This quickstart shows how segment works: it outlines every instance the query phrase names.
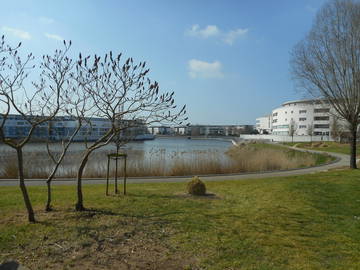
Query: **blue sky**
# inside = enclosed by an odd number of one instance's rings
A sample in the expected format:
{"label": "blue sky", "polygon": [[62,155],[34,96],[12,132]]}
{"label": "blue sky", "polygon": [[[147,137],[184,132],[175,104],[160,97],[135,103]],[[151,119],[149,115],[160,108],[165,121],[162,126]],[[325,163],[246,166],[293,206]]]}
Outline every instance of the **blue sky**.
{"label": "blue sky", "polygon": [[291,48],[310,30],[316,12],[325,0],[232,0],[174,0],[84,1],[35,1],[4,1],[0,10],[0,31],[10,43],[22,41],[24,50],[40,55],[50,53],[57,48],[61,48],[61,39],[72,40],[73,44],[71,52],[76,56],[80,51],[84,54],[102,54],[109,50],[122,53],[139,61],[147,61],[151,71],[149,76],[160,83],[161,89],[175,91],[177,105],[187,104],[189,120],[194,124],[254,124],[255,118],[268,113],[284,101],[303,98],[303,94],[295,92],[289,71],[289,61]]}

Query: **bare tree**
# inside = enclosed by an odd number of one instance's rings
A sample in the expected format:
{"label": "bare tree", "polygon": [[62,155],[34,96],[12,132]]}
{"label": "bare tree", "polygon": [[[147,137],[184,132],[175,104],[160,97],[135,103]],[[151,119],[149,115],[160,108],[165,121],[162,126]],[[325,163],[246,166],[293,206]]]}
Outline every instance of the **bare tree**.
{"label": "bare tree", "polygon": [[[0,62],[0,100],[2,104],[0,132],[0,140],[15,150],[17,155],[19,184],[28,214],[28,221],[35,222],[35,216],[25,183],[25,179],[23,162],[24,158],[23,149],[26,144],[35,136],[41,137],[47,123],[53,119],[58,113],[62,106],[60,97],[64,88],[67,83],[66,78],[72,61],[65,56],[70,46],[64,42],[65,50],[56,50],[53,56],[45,55],[40,65],[40,77],[39,81],[32,81],[32,87],[29,86],[27,79],[31,71],[36,71],[36,66],[31,64],[35,58],[30,54],[25,57],[20,57],[18,50],[21,44],[15,49],[5,44],[3,35],[0,47],[0,55],[2,56]],[[12,117],[11,113],[17,113],[23,122],[24,126],[16,135],[16,137],[9,137],[6,131],[7,123]]]}
{"label": "bare tree", "polygon": [[47,202],[45,207],[45,211],[52,211],[52,204],[51,206],[52,198],[51,185],[52,181],[54,178],[58,169],[66,155],[69,148],[74,138],[77,134],[80,129],[80,127],[79,127],[74,130],[70,137],[62,139],[60,142],[61,144],[61,149],[60,153],[53,153],[55,152],[51,150],[51,147],[49,141],[47,143],[47,151],[50,158],[53,164],[53,168],[52,168],[51,172],[46,180],[47,188]]}
{"label": "bare tree", "polygon": [[[60,152],[56,152],[50,148],[53,143],[51,143],[51,136],[54,136],[49,134],[48,140],[46,144],[47,150],[47,152],[53,165],[52,169],[46,180],[47,188],[47,200],[45,208],[45,211],[52,211],[52,204],[51,206],[52,198],[52,194],[51,185],[52,181],[54,178],[58,169],[65,157],[68,151],[68,150],[75,138],[81,128],[81,125],[77,125],[77,126],[73,131],[71,134],[67,134],[67,136],[61,136],[64,137],[58,141],[61,145],[61,150]],[[54,132],[52,128],[51,130],[53,132]]]}
{"label": "bare tree", "polygon": [[[79,166],[77,176],[77,202],[75,208],[78,212],[84,210],[82,187],[82,176],[88,160],[92,152],[110,143],[114,138],[118,134],[126,129],[138,127],[140,125],[156,123],[177,123],[181,124],[186,112],[184,106],[177,111],[174,102],[174,92],[170,93],[168,92],[161,94],[159,90],[159,84],[155,81],[151,81],[147,76],[149,69],[146,68],[146,63],[142,62],[135,64],[132,58],[128,58],[123,64],[121,60],[121,54],[114,56],[111,52],[102,59],[95,55],[91,64],[89,64],[90,57],[83,58],[80,53],[77,63],[77,79],[79,87],[83,90],[85,95],[89,96],[94,107],[94,115],[106,119],[110,125],[108,131],[95,141],[87,145]],[[127,125],[116,125],[119,119]]]}
{"label": "bare tree", "polygon": [[351,138],[351,151],[350,168],[356,168],[356,146],[357,128],[359,124],[360,108],[360,2],[349,0],[335,0],[326,3],[318,13],[314,24],[308,35],[301,41],[297,44],[292,53],[292,59],[291,64],[294,77],[302,88],[315,97],[325,99],[335,110],[339,116],[348,122],[350,128]]}
{"label": "bare tree", "polygon": [[292,142],[293,142],[293,138],[295,134],[297,129],[297,125],[295,121],[292,118],[289,125],[289,136],[293,137],[292,138]]}
{"label": "bare tree", "polygon": [[[89,97],[79,88],[74,84],[75,80],[74,74],[71,72],[68,79],[68,87],[61,98],[64,105],[62,109],[63,116],[59,121],[62,121],[63,117],[68,117],[67,123],[70,123],[71,127],[66,127],[66,134],[61,134],[53,127],[49,127],[49,131],[47,143],[47,151],[51,161],[52,161],[53,167],[51,172],[46,180],[47,188],[47,202],[45,208],[46,211],[52,211],[51,184],[59,167],[63,161],[71,145],[82,130],[84,125],[88,127],[88,118],[93,108],[93,104],[89,101]],[[55,139],[61,147],[60,152],[57,152],[50,148],[55,144],[52,140],[53,137],[59,137]],[[71,71],[73,67],[69,67]],[[50,121],[49,125],[53,123]]]}
{"label": "bare tree", "polygon": [[314,125],[312,121],[311,124],[308,124],[307,129],[307,135],[310,136],[310,142],[312,142],[312,137],[314,134]]}

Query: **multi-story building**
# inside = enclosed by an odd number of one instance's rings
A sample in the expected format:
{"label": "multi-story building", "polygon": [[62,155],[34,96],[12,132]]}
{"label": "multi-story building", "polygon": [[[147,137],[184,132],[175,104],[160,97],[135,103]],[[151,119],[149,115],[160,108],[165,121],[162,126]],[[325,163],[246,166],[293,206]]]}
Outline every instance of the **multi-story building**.
{"label": "multi-story building", "polygon": [[254,126],[252,125],[191,125],[186,127],[185,134],[189,136],[238,136],[241,134],[249,134],[254,130]]}
{"label": "multi-story building", "polygon": [[261,134],[267,134],[271,133],[272,125],[272,115],[270,114],[265,116],[257,118],[256,119],[256,125],[255,127],[257,131]]}
{"label": "multi-story building", "polygon": [[[65,116],[59,116],[47,122],[45,122],[36,127],[33,134],[32,139],[39,140],[49,139],[52,140],[60,140],[68,138],[74,133],[79,125],[78,121],[74,118]],[[74,138],[74,141],[85,141],[83,140],[93,141],[98,139],[105,134],[111,128],[111,124],[109,120],[101,118],[88,118],[82,121],[80,129]],[[21,115],[8,115],[3,128],[4,136],[10,139],[17,139],[25,137],[29,133],[31,126],[29,122]],[[137,119],[133,120],[120,120],[117,124],[127,127],[121,134],[121,136],[132,139],[143,138],[151,138],[151,136],[145,137],[142,135],[149,134],[147,127],[141,120]],[[0,116],[0,123],[2,123],[4,117]]]}
{"label": "multi-story building", "polygon": [[251,134],[254,130],[254,125],[184,125],[182,126],[150,126],[149,129],[153,135],[176,135],[197,136],[238,136],[241,134]]}
{"label": "multi-story building", "polygon": [[257,118],[257,129],[261,134],[263,130],[267,130],[270,133],[276,135],[290,135],[292,129],[295,135],[320,135],[329,136],[331,132],[331,126],[337,114],[330,104],[322,100],[299,100],[297,101],[291,101],[283,103],[279,108],[274,109],[270,115],[265,117]]}

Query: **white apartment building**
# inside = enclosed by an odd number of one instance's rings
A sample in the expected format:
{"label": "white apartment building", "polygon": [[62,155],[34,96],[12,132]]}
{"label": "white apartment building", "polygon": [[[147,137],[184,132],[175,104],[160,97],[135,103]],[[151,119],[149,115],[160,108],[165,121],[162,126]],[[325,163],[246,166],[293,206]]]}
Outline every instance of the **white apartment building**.
{"label": "white apartment building", "polygon": [[257,118],[256,119],[256,124],[255,129],[261,134],[270,134],[272,130],[272,114],[270,114],[265,116]]}
{"label": "white apartment building", "polygon": [[[265,130],[269,133],[276,135],[290,135],[291,126],[293,126],[295,131],[293,135],[312,135],[329,136],[331,132],[331,125],[336,114],[334,109],[327,103],[321,100],[300,100],[296,101],[291,101],[283,103],[280,107],[273,110],[271,115],[262,117],[256,119],[256,128],[261,134]],[[270,121],[270,127],[268,126]]]}

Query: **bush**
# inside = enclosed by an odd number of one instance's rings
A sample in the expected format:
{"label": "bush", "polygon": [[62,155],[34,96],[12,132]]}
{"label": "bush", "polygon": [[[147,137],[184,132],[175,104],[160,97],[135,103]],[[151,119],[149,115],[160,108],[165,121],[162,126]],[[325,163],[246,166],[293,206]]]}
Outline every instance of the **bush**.
{"label": "bush", "polygon": [[206,194],[206,187],[204,183],[198,178],[200,177],[194,176],[191,181],[187,184],[187,189],[189,194],[194,195],[200,196]]}

